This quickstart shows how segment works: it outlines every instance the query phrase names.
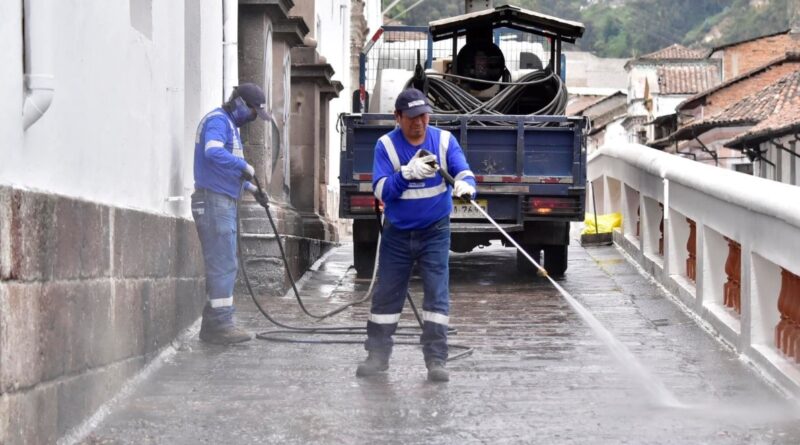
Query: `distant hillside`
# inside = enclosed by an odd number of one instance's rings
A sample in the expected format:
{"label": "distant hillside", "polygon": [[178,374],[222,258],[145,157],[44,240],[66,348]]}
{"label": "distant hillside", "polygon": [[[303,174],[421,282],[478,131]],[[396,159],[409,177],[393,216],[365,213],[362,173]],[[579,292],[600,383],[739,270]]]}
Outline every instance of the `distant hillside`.
{"label": "distant hillside", "polygon": [[[631,57],[652,52],[677,42],[693,48],[710,48],[732,42],[788,29],[792,20],[800,20],[800,1],[796,0],[512,0],[495,0],[495,6],[510,4],[566,19],[581,21],[586,27],[586,33],[577,45],[579,49],[590,51],[601,57]],[[430,21],[461,14],[464,10],[464,0],[424,0],[415,6],[418,0],[400,0],[386,15],[390,18],[394,18],[408,25],[426,25]],[[382,0],[385,8],[395,0]]]}

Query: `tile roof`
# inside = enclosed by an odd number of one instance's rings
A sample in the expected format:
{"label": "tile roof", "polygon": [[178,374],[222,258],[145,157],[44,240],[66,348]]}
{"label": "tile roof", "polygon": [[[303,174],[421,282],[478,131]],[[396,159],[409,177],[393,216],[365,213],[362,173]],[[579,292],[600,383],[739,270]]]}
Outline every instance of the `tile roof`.
{"label": "tile roof", "polygon": [[765,38],[771,37],[783,34],[787,34],[792,30],[788,29],[783,30],[768,34],[754,37],[732,42],[715,47],[710,50],[709,54],[731,47]]}
{"label": "tile roof", "polygon": [[673,45],[645,55],[640,56],[638,59],[658,60],[673,59],[705,59],[706,55],[703,51],[692,50],[679,44],[673,44]]}
{"label": "tile roof", "polygon": [[748,145],[756,144],[769,139],[782,136],[789,133],[800,132],[800,70],[792,74],[793,86],[784,90],[787,95],[770,116],[760,122],[745,133],[729,141],[726,145],[730,147],[738,148]]}
{"label": "tile roof", "polygon": [[695,94],[713,87],[719,84],[721,80],[718,64],[694,64],[692,65],[666,65],[657,67],[657,75],[660,94]]}
{"label": "tile roof", "polygon": [[578,116],[587,108],[595,103],[600,101],[606,97],[601,95],[581,95],[575,97],[571,99],[566,108],[566,116]]}
{"label": "tile roof", "polygon": [[750,70],[710,88],[703,90],[680,103],[675,109],[681,110],[697,101],[706,97],[719,90],[742,81],[766,71],[772,67],[788,63],[795,63],[800,62],[800,52],[793,51],[787,52],[782,56],[771,61],[763,65]]}
{"label": "tile roof", "polygon": [[783,108],[795,102],[800,91],[800,71],[795,71],[752,95],[747,96],[711,117],[678,129],[671,137],[678,139],[684,139],[698,132],[703,132],[711,128],[744,125],[755,125],[775,114],[781,113]]}

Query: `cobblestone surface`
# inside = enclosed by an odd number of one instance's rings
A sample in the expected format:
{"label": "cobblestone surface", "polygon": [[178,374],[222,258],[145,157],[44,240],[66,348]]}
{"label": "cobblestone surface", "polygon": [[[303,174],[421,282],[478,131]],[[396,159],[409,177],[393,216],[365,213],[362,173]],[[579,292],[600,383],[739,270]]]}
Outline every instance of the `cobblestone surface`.
{"label": "cobblestone surface", "polygon": [[[568,275],[559,283],[593,314],[648,372],[646,377],[631,371],[634,365],[619,361],[550,283],[539,277],[517,277],[514,250],[495,246],[451,257],[451,324],[459,330],[450,342],[474,347],[473,355],[450,363],[451,381],[445,384],[428,383],[420,349],[414,346],[397,346],[387,374],[365,380],[354,377],[355,366],[366,355],[360,345],[291,344],[256,340],[242,346],[216,347],[199,343],[195,335],[168,361],[111,410],[111,414],[82,441],[86,443],[175,444],[222,443],[341,444],[383,443],[390,444],[689,444],[800,444],[800,410],[762,380],[758,373],[699,326],[612,247],[584,248],[572,245]],[[320,312],[362,297],[369,283],[354,280],[349,245],[336,249],[318,269],[305,275],[301,289],[310,310]],[[299,326],[315,323],[301,314],[292,298],[263,299],[276,318]],[[244,326],[256,332],[273,329],[243,296],[238,296],[239,317]],[[366,322],[367,303],[338,314],[331,323],[360,326]],[[645,389],[652,382],[662,383],[682,405],[678,407],[664,406]],[[422,286],[415,278],[411,292],[418,301]],[[401,324],[415,322],[407,305]]]}

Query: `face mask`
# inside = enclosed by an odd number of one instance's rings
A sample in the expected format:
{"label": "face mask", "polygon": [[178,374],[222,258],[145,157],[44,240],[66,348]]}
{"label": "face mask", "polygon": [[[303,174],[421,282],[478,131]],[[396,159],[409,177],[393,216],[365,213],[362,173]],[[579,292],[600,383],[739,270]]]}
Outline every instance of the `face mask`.
{"label": "face mask", "polygon": [[257,115],[251,108],[247,106],[246,102],[241,97],[237,97],[233,102],[233,108],[231,113],[233,120],[237,127],[240,127],[256,119]]}

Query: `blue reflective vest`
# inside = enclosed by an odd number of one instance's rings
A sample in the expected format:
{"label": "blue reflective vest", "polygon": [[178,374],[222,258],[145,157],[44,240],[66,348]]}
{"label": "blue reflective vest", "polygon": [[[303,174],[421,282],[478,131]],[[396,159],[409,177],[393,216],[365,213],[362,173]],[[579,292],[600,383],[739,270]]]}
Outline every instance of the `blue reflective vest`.
{"label": "blue reflective vest", "polygon": [[384,202],[385,215],[391,224],[400,229],[406,230],[423,229],[451,213],[452,205],[452,187],[445,182],[441,175],[419,181],[408,181],[402,175],[400,167],[407,164],[420,148],[436,155],[437,163],[457,180],[463,180],[476,187],[474,174],[470,169],[459,143],[449,132],[428,125],[425,139],[421,144],[414,146],[405,139],[399,127],[379,138],[375,148],[372,183],[375,196]]}
{"label": "blue reflective vest", "polygon": [[243,147],[238,129],[225,110],[221,108],[216,108],[206,115],[199,124],[196,135],[194,157],[194,173],[195,189],[205,189],[230,196],[235,199],[239,198],[242,184],[241,175],[246,166],[246,162],[243,157]]}

